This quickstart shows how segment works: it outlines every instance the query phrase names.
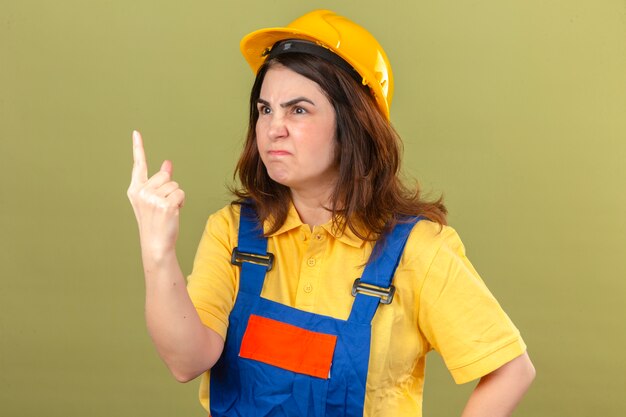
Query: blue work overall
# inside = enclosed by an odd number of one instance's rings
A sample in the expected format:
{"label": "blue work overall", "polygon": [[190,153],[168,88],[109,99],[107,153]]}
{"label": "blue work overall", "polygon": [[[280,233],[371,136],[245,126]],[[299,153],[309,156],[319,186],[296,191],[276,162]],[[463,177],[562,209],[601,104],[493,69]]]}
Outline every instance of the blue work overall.
{"label": "blue work overall", "polygon": [[[233,255],[233,263],[241,265],[240,286],[236,301],[229,318],[229,326],[222,356],[211,370],[210,395],[210,411],[212,417],[318,417],[329,416],[362,417],[363,413],[370,347],[372,318],[381,302],[391,302],[393,295],[391,282],[409,234],[418,218],[399,224],[383,239],[377,243],[380,253],[366,266],[362,276],[353,287],[354,302],[348,320],[342,320],[296,309],[261,297],[261,292],[271,255],[267,253],[267,240],[252,208],[243,204],[241,212],[238,245],[235,252],[248,260],[239,263]],[[327,363],[308,363],[318,347],[327,352]],[[286,342],[272,345],[276,338]],[[291,357],[287,364],[282,364],[285,357]],[[265,265],[257,259],[266,259]]]}

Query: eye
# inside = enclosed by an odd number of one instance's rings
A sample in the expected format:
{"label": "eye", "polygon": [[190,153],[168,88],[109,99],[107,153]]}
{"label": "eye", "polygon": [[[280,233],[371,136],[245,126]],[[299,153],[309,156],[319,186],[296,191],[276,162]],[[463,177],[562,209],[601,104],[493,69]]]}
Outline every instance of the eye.
{"label": "eye", "polygon": [[293,112],[296,114],[306,114],[307,112],[307,110],[302,107],[296,106],[295,108],[294,106]]}
{"label": "eye", "polygon": [[267,106],[262,104],[258,106],[258,110],[259,114],[270,114],[272,109]]}

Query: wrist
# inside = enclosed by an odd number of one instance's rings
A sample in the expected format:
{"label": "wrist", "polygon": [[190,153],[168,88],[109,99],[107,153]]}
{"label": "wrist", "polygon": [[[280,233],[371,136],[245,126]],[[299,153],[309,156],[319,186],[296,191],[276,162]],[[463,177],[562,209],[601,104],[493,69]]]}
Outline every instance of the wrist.
{"label": "wrist", "polygon": [[142,244],[142,259],[145,271],[147,272],[155,269],[156,268],[162,268],[177,262],[176,252],[174,247],[146,246]]}

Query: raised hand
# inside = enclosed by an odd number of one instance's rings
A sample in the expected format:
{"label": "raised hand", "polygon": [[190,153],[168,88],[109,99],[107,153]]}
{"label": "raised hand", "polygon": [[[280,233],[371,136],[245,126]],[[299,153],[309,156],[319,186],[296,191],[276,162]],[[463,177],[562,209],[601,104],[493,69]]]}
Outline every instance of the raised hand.
{"label": "raised hand", "polygon": [[179,218],[180,208],[184,205],[185,193],[172,178],[173,167],[171,161],[167,160],[163,162],[159,171],[149,178],[142,138],[138,131],[133,131],[132,137],[133,141],[133,155],[134,161],[130,184],[127,194],[133,208],[138,224],[143,255],[159,259],[169,252],[174,250],[179,230]]}

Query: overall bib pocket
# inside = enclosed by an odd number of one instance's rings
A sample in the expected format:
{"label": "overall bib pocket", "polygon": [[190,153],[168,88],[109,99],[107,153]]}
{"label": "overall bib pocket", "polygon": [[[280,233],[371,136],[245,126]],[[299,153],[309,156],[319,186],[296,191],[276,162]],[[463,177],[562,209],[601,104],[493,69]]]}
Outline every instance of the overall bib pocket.
{"label": "overall bib pocket", "polygon": [[248,325],[244,334],[239,355],[240,357],[254,360],[278,367],[286,370],[327,380],[330,376],[330,372],[337,336],[313,331],[254,314],[249,317]]}

